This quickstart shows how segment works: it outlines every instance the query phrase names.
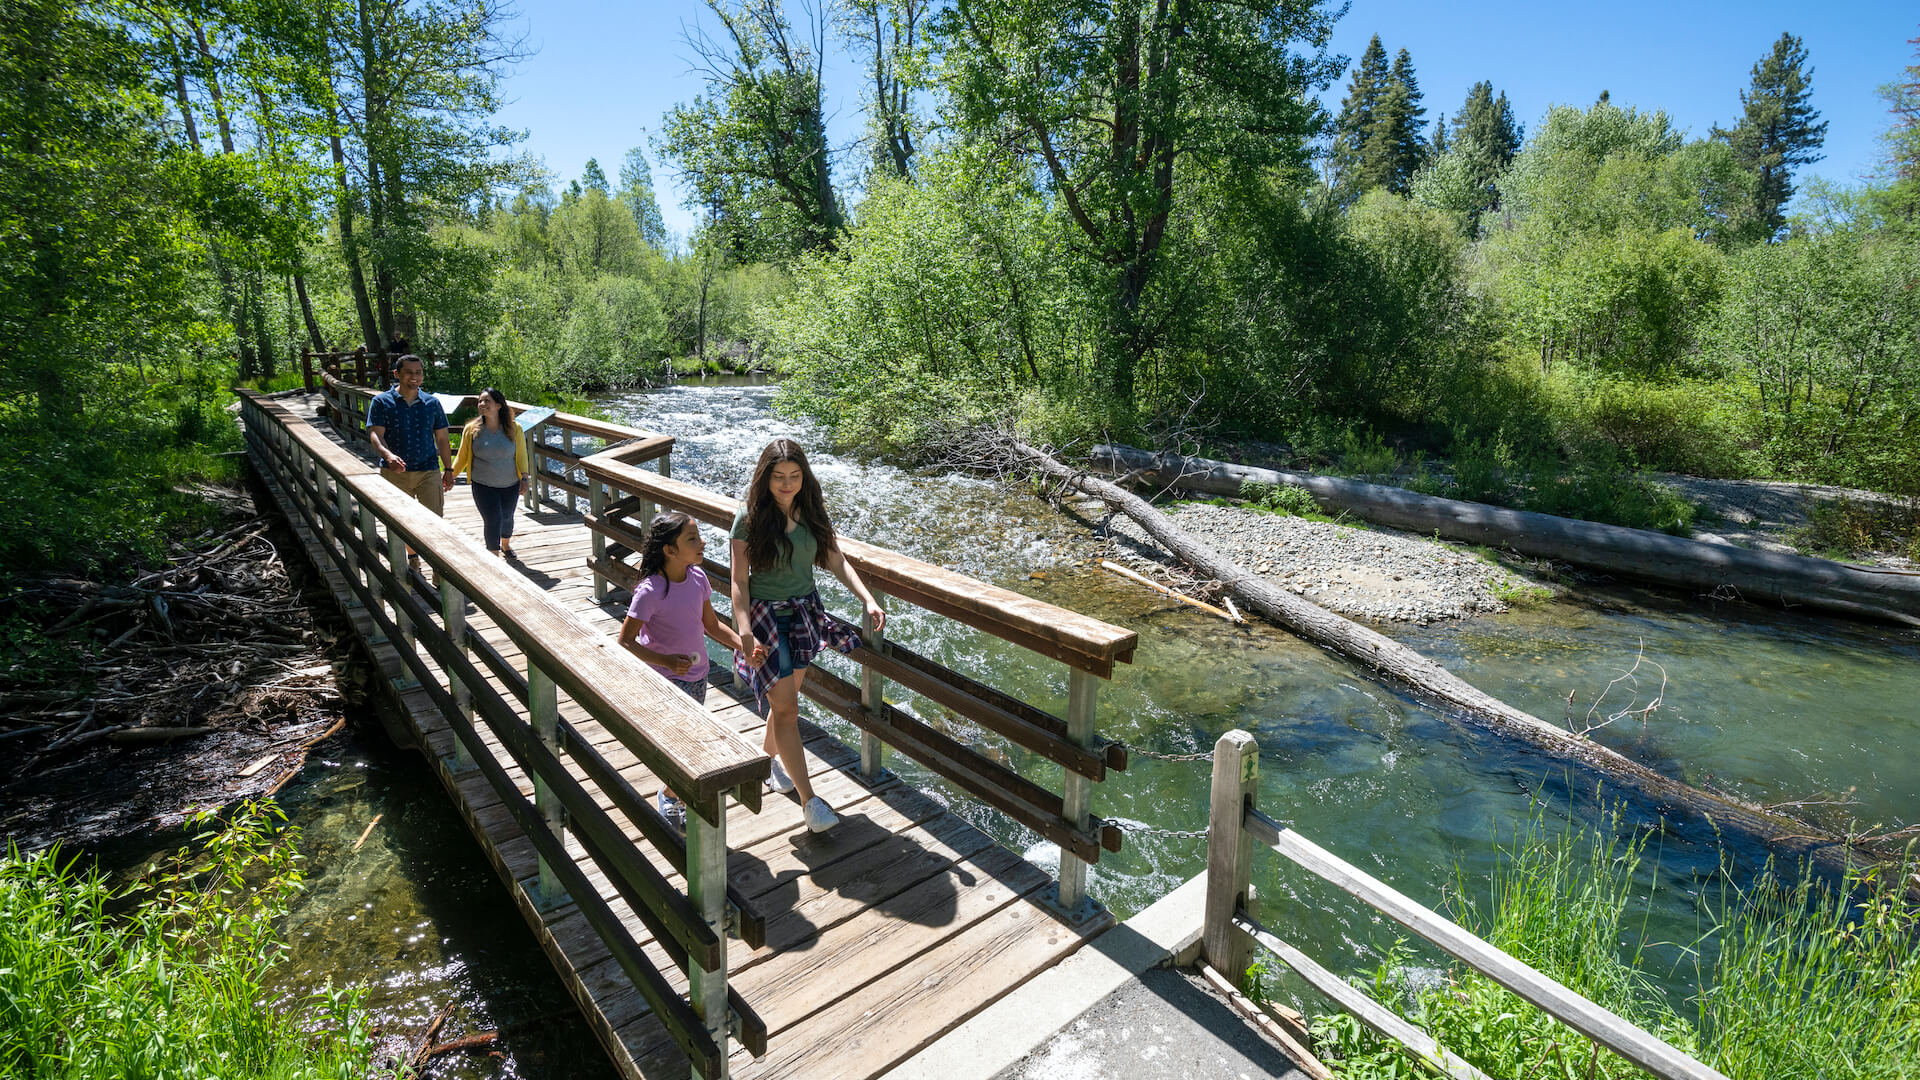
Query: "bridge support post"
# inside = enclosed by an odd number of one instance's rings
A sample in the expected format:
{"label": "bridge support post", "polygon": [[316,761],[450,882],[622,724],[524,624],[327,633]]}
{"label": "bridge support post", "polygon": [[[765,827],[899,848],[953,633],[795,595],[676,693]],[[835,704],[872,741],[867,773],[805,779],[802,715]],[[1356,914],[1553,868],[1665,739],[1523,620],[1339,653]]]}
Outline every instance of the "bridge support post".
{"label": "bridge support post", "polygon": [[[389,564],[393,569],[397,589],[404,591],[411,589],[411,572],[404,538],[390,526],[388,530]],[[410,652],[417,651],[416,636],[411,619],[407,616],[398,603],[391,604],[394,622],[399,631],[399,645]],[[402,674],[392,681],[397,690],[411,689],[420,685],[411,673],[411,668],[403,666]]]}
{"label": "bridge support post", "polygon": [[360,578],[359,557],[347,541],[355,528],[354,498],[345,484],[335,484],[335,501],[339,524],[338,545],[342,555],[345,575],[349,578]]}
{"label": "bridge support post", "polygon": [[[884,762],[884,744],[879,736],[872,731],[863,729],[861,734],[860,771],[863,778],[869,785],[879,783],[885,775]],[[869,715],[877,717],[884,704],[885,679],[872,666],[862,666],[861,701]],[[864,647],[877,654],[884,650],[884,630],[875,627],[872,619],[863,613],[862,620],[862,638]],[[875,588],[873,594],[875,601],[885,608],[885,595]]]}
{"label": "bridge support post", "polygon": [[[450,581],[444,580],[440,583],[443,623],[447,635],[463,658],[471,655],[467,640],[466,601],[464,594]],[[448,688],[457,710],[471,727],[473,719],[472,692],[463,679],[450,669],[447,673]],[[464,773],[476,767],[471,752],[464,740],[456,737],[451,762],[452,771],[456,774]]]}
{"label": "bridge support post", "polygon": [[[593,530],[590,539],[594,578],[593,597],[596,605],[605,603],[610,592],[608,579],[599,567],[607,558],[607,545],[605,535]],[[596,520],[604,520],[609,493],[602,481],[589,473],[588,478],[590,512]]]}
{"label": "bridge support post", "polygon": [[[567,454],[571,455],[575,454],[574,431],[570,429],[563,429],[563,448]],[[563,490],[565,495],[567,512],[571,514],[577,511],[577,507],[575,497],[572,492]],[[562,469],[569,481],[573,478],[573,467],[571,462],[562,462]]]}
{"label": "bridge support post", "polygon": [[550,499],[549,485],[547,481],[548,471],[546,465],[547,458],[544,452],[549,446],[547,438],[548,428],[545,421],[535,426],[536,444],[540,449],[531,462],[536,474],[536,479],[532,493],[535,502],[529,506],[530,511]]}
{"label": "bridge support post", "polygon": [[[528,661],[529,720],[536,734],[557,756],[561,751],[558,740],[557,684],[533,662]],[[565,816],[561,802],[545,781],[536,773],[533,779],[535,808],[553,837],[564,844]],[[567,901],[552,865],[543,857],[539,860],[537,904],[544,910],[550,910]]]}
{"label": "bridge support post", "polygon": [[1251,908],[1251,871],[1254,839],[1244,826],[1246,810],[1257,804],[1258,774],[1258,746],[1250,733],[1236,729],[1223,734],[1214,748],[1208,837],[1207,890],[1204,903],[1202,948],[1208,964],[1243,990],[1250,946],[1248,937],[1235,929],[1233,920],[1236,909]]}
{"label": "bridge support post", "polygon": [[[359,506],[360,531],[362,540],[370,552],[378,552],[378,546],[375,514],[371,504],[363,502]],[[383,587],[373,568],[373,562],[377,561],[377,554],[362,568],[366,589],[371,600],[371,606],[378,610],[383,604]],[[370,644],[382,644],[388,640],[376,625],[368,639]]]}
{"label": "bridge support post", "polygon": [[[686,821],[686,878],[688,899],[724,944],[727,935],[725,795],[714,795],[702,804],[689,800]],[[706,971],[696,959],[689,958],[690,1003],[721,1050],[719,1069],[709,1077],[696,1066],[693,1074],[703,1080],[725,1080],[728,1073],[726,1051],[731,1023],[727,994],[726,950],[722,949],[718,969]]]}
{"label": "bridge support post", "polygon": [[[1098,686],[1095,676],[1078,668],[1069,668],[1069,701],[1066,719],[1069,739],[1085,748],[1093,745]],[[1087,900],[1086,883],[1089,864],[1062,849],[1057,894],[1058,905],[1067,912],[1077,912]],[[1092,780],[1068,769],[1063,780],[1063,816],[1073,828],[1084,831],[1089,827],[1091,812]]]}

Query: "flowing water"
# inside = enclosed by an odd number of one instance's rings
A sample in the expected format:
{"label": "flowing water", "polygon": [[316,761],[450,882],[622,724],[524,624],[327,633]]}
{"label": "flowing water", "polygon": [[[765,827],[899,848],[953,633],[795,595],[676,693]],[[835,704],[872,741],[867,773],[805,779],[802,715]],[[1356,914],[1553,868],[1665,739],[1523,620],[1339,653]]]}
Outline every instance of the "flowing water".
{"label": "flowing water", "polygon": [[[774,387],[736,378],[605,397],[599,405],[618,420],[676,436],[675,478],[739,496],[761,446],[783,434],[807,444],[839,530],[1138,631],[1139,650],[1101,693],[1098,730],[1137,747],[1173,753],[1207,750],[1224,731],[1243,727],[1260,741],[1263,808],[1419,900],[1438,904],[1457,876],[1471,884],[1494,863],[1494,839],[1539,814],[1550,828],[1600,823],[1607,803],[1547,762],[1369,681],[1358,668],[1269,627],[1234,628],[1097,570],[1087,523],[1015,486],[827,454],[815,428],[773,412]],[[1632,708],[1593,737],[1677,778],[1713,784],[1767,804],[1826,798],[1851,804],[1812,809],[1873,825],[1920,819],[1920,633],[1614,588],[1590,588],[1534,610],[1432,626],[1383,628],[1493,694],[1549,720],[1585,727]],[[314,764],[289,799],[296,822],[306,827],[317,882],[298,916],[291,987],[321,980],[372,979],[377,1016],[416,1032],[440,1002],[455,1001],[462,1032],[504,1024],[546,1031],[512,1040],[512,1060],[468,1063],[444,1075],[576,1076],[606,1069],[545,962],[426,769],[359,747],[339,761]],[[1104,856],[1091,877],[1094,895],[1125,917],[1204,868],[1204,841],[1147,832],[1205,827],[1209,765],[1135,757],[1095,791],[1095,811],[1132,829],[1121,854]],[[1274,857],[1256,860],[1265,917],[1335,967],[1370,966],[1393,929]],[[1065,706],[1063,666],[916,609],[895,605],[889,634],[953,667],[1056,711]],[[1653,943],[1690,943],[1700,932],[1693,897],[1727,857],[1750,871],[1765,853],[1687,830],[1653,830],[1643,875],[1666,884],[1635,928]],[[894,755],[888,764],[1042,866],[1058,861],[1052,847]],[[1058,769],[1001,741],[949,728],[1051,787]],[[1627,826],[1648,829],[1658,822],[1651,807],[1619,807]],[[348,850],[374,813],[387,815],[360,852]],[[906,704],[931,722],[944,723],[938,707],[908,698]],[[829,605],[850,611],[838,585],[825,590]],[[1651,954],[1681,964],[1681,950],[1670,944]],[[1668,987],[1677,998],[1689,990],[1681,968]]]}

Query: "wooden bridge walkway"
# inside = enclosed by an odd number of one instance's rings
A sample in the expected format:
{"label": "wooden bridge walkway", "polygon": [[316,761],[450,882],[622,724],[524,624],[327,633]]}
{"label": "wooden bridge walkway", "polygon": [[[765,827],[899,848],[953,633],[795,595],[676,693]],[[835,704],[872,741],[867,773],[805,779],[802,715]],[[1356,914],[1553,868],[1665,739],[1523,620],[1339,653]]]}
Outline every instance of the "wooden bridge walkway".
{"label": "wooden bridge walkway", "polygon": [[[842,816],[837,829],[809,834],[794,796],[761,795],[760,718],[733,696],[732,677],[717,663],[705,713],[719,733],[691,750],[673,749],[693,702],[622,667],[618,677],[661,721],[601,701],[587,673],[575,683],[542,669],[632,659],[612,643],[626,604],[612,484],[599,493],[600,514],[571,512],[582,455],[542,440],[555,499],[519,516],[512,563],[483,553],[478,516],[464,486],[447,495],[445,521],[468,538],[464,551],[381,490],[363,445],[325,420],[327,400],[320,394],[246,398],[252,458],[395,686],[399,710],[618,1069],[626,1076],[867,1077],[880,1075],[1112,925],[1110,914],[1078,896],[1085,863],[1067,853],[1060,884],[934,800],[878,769],[881,742],[891,742],[987,801],[1057,835],[1069,851],[1094,858],[1118,836],[1089,815],[1090,784],[1071,773],[1060,796],[987,769],[883,704],[876,668],[915,680],[1004,729],[1018,720],[1037,731],[1020,740],[1099,778],[1125,755],[1093,738],[1089,669],[1129,658],[1133,635],[1056,609],[1037,615],[1104,641],[1107,657],[1074,670],[1077,721],[1061,721],[947,671],[937,687],[910,669],[914,655],[873,641],[865,685],[824,700],[869,731],[859,749],[804,724],[812,785]],[[710,827],[691,814],[686,841],[662,837],[650,803],[664,784],[720,811]],[[634,478],[652,498],[623,500],[638,519],[677,497],[700,502],[708,518],[731,510],[686,485]],[[531,624],[553,616],[500,574],[525,583],[570,616],[572,640],[533,644]],[[864,574],[911,594],[902,557],[861,546]],[[424,549],[436,573],[396,574],[402,537]],[[923,607],[965,616],[967,586],[949,582],[955,595],[916,595]],[[1006,635],[1061,659],[1065,645],[1033,639],[1039,623],[1019,617]],[[698,871],[723,856],[728,915]],[[722,1050],[698,1058],[702,1026]],[[721,1021],[712,1006],[718,992],[731,1004]],[[642,433],[599,431],[607,444]],[[673,921],[689,904],[706,918]]]}

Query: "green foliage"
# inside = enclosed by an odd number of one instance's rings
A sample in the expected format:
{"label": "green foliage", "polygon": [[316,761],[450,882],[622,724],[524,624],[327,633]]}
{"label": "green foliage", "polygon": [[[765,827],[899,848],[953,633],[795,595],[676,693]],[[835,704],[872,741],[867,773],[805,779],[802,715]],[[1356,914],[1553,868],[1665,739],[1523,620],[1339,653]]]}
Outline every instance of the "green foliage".
{"label": "green foliage", "polygon": [[1242,483],[1241,498],[1257,508],[1287,515],[1305,517],[1323,517],[1321,508],[1309,492],[1304,489],[1284,484],[1264,484],[1249,480]]}
{"label": "green foliage", "polygon": [[1350,430],[1342,434],[1341,469],[1351,475],[1366,476],[1383,476],[1393,473],[1398,463],[1398,453],[1388,446],[1377,432],[1367,429],[1359,433]]}
{"label": "green foliage", "polygon": [[1843,499],[1832,503],[1814,503],[1809,507],[1807,524],[1789,533],[1788,541],[1801,550],[1831,558],[1849,559],[1868,552],[1891,552],[1903,554],[1910,558],[1920,557],[1920,512],[1912,507],[1895,507]]}
{"label": "green foliage", "polygon": [[1812,71],[1807,66],[1808,54],[1801,40],[1790,33],[1783,33],[1767,56],[1753,64],[1751,86],[1739,95],[1744,112],[1733,130],[1714,129],[1715,136],[1726,141],[1741,164],[1756,177],[1751,214],[1769,238],[1777,234],[1786,221],[1782,210],[1793,194],[1792,175],[1796,167],[1819,161],[1827,123],[1819,121],[1819,113],[1809,104]]}
{"label": "green foliage", "polygon": [[268,1080],[351,1080],[366,1075],[375,1046],[357,993],[326,990],[313,993],[306,1011],[321,1019],[320,1030],[310,1031],[269,1002],[263,980],[285,954],[278,923],[302,885],[294,831],[277,828],[283,817],[271,804],[247,803],[223,823],[204,813],[194,819],[195,841],[126,889],[112,889],[97,872],[82,872],[56,850],[29,857],[10,850],[0,868],[0,1073],[25,1080],[95,1077],[158,1078],[262,1077]]}

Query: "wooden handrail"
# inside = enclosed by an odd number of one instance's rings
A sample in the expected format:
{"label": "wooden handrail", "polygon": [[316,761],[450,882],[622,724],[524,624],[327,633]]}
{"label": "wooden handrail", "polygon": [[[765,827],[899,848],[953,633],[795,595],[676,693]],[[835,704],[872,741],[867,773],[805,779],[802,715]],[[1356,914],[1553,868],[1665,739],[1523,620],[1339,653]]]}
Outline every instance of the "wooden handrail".
{"label": "wooden handrail", "polygon": [[1245,978],[1244,944],[1251,939],[1273,949],[1297,972],[1377,1031],[1401,1041],[1453,1077],[1480,1077],[1478,1071],[1436,1046],[1430,1038],[1279,939],[1247,913],[1252,844],[1256,841],[1384,914],[1529,1003],[1660,1080],[1728,1080],[1721,1073],[1545,975],[1321,847],[1257,809],[1258,769],[1257,745],[1245,731],[1229,731],[1216,743],[1209,830],[1208,889],[1202,945],[1214,967],[1235,981]]}
{"label": "wooden handrail", "polygon": [[571,697],[679,794],[701,802],[769,775],[770,758],[695,705],[648,666],[592,628],[517,573],[483,554],[468,536],[378,477],[362,462],[301,421],[280,404],[242,390],[253,406],[275,417],[303,449],[330,472],[482,610]]}
{"label": "wooden handrail", "polygon": [[[897,553],[852,539],[841,540],[842,552],[867,581],[896,597],[1102,677],[1111,677],[1114,664],[1130,662],[1139,637],[1136,633]],[[603,454],[586,458],[581,467],[615,489],[634,493],[723,529],[730,527],[739,504],[731,497],[654,474]]]}

